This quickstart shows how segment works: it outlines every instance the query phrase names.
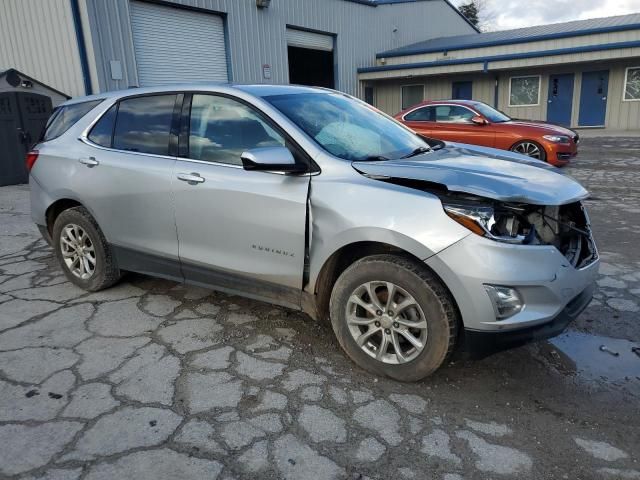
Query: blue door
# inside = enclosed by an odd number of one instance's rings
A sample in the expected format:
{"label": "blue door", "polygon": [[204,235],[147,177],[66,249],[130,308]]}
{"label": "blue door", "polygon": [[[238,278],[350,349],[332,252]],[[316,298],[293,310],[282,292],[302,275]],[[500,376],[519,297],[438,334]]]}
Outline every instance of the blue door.
{"label": "blue door", "polygon": [[592,72],[583,72],[582,79],[579,120],[579,126],[605,126],[605,121],[608,91],[608,85],[609,71],[596,71]]}
{"label": "blue door", "polygon": [[569,127],[571,123],[574,83],[574,74],[564,74],[562,75],[551,75],[549,79],[548,107],[547,112],[547,122]]}
{"label": "blue door", "polygon": [[452,87],[452,99],[457,100],[472,100],[472,81],[460,81],[458,82],[453,82]]}

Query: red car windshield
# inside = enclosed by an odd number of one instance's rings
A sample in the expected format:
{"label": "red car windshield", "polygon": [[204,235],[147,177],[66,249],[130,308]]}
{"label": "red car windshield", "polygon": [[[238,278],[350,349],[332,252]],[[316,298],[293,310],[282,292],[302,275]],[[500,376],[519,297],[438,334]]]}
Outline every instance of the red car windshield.
{"label": "red car windshield", "polygon": [[503,113],[493,108],[486,104],[479,102],[475,102],[471,104],[474,108],[488,120],[493,123],[501,123],[506,122],[511,120],[511,118]]}

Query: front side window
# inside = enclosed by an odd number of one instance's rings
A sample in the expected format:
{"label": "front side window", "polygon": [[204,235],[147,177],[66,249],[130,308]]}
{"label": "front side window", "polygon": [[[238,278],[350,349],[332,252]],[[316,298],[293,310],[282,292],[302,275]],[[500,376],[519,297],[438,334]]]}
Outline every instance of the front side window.
{"label": "front side window", "polygon": [[624,95],[624,100],[629,101],[640,101],[640,67],[631,67],[626,70],[625,84]]}
{"label": "front side window", "polygon": [[540,96],[540,76],[525,76],[521,77],[510,77],[510,89],[509,106],[535,106],[539,104]]}
{"label": "front side window", "polygon": [[238,165],[242,165],[241,154],[245,151],[255,148],[274,146],[285,146],[285,139],[277,132],[255,111],[249,107],[235,100],[219,96],[194,94],[192,102],[190,120],[189,149],[189,158],[213,162]]}
{"label": "front side window", "polygon": [[410,85],[408,86],[403,86],[401,90],[402,102],[402,110],[404,110],[420,103],[424,100],[424,85]]}
{"label": "front side window", "polygon": [[404,119],[407,121],[435,121],[435,107],[425,107],[417,109],[405,115]]}
{"label": "front side window", "polygon": [[364,103],[338,93],[305,93],[270,96],[264,98],[286,116],[326,151],[339,158],[354,161],[396,159],[409,155],[417,149],[429,149],[428,145],[410,130]]}
{"label": "front side window", "polygon": [[128,151],[160,155],[169,155],[169,148],[170,134],[174,108],[176,100],[176,94],[156,95],[130,98],[122,100],[119,105],[113,137],[113,148]]}
{"label": "front side window", "polygon": [[435,116],[437,122],[456,123],[469,123],[475,115],[475,113],[465,107],[454,105],[439,105],[435,107]]}
{"label": "front side window", "polygon": [[42,137],[42,141],[47,141],[55,139],[63,134],[92,109],[104,100],[94,100],[68,105],[64,105],[56,109],[52,114],[47,123]]}

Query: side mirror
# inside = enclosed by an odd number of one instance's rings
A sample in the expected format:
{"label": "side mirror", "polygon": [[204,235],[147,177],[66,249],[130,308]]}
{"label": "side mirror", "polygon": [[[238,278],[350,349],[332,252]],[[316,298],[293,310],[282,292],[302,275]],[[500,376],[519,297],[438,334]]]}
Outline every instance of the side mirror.
{"label": "side mirror", "polygon": [[264,171],[293,173],[303,173],[307,171],[307,168],[297,163],[291,153],[287,148],[278,146],[272,147],[263,147],[251,149],[246,151],[241,154],[241,159],[244,169],[250,171]]}
{"label": "side mirror", "polygon": [[483,126],[488,124],[488,121],[484,118],[483,117],[478,115],[471,118],[471,122],[475,124],[476,125]]}

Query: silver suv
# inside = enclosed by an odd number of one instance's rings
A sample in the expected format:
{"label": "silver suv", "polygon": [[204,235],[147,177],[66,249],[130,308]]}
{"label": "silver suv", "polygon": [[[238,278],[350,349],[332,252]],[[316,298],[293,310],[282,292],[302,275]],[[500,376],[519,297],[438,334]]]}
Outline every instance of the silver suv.
{"label": "silver suv", "polygon": [[107,93],[69,101],[55,111],[40,142],[28,156],[33,219],[52,246],[69,281],[91,292],[112,286],[126,270],[204,286],[301,310],[318,319],[329,319],[339,342],[351,359],[368,371],[406,381],[421,379],[435,371],[458,346],[479,355],[560,333],[589,303],[598,267],[598,256],[582,201],[589,193],[574,180],[542,162],[508,152],[423,138],[361,101],[336,91],[292,86],[191,85]]}

